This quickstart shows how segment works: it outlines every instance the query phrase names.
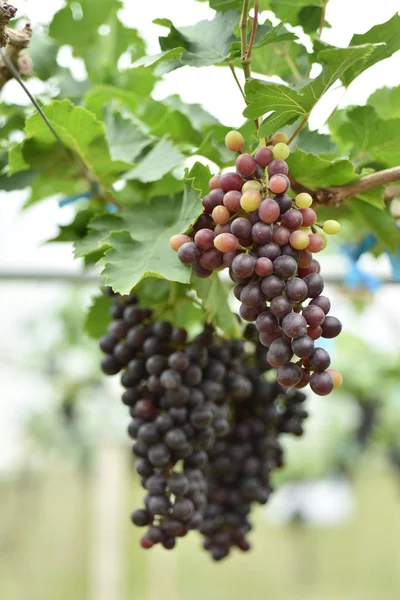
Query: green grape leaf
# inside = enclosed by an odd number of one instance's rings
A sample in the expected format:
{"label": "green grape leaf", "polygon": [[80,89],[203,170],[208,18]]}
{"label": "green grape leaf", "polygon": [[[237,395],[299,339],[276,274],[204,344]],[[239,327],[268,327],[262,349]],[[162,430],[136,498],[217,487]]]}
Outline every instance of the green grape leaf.
{"label": "green grape leaf", "polygon": [[228,303],[227,289],[221,281],[217,272],[214,272],[210,277],[203,279],[193,276],[191,281],[192,287],[196,292],[198,296],[201,300],[204,308],[210,320],[228,336],[237,338],[241,336],[241,329],[236,315],[232,313]]}
{"label": "green grape leaf", "polygon": [[205,110],[200,104],[196,104],[183,102],[179,95],[173,95],[164,99],[162,103],[170,108],[171,110],[176,111],[182,114],[188,119],[190,123],[197,131],[201,131],[208,127],[219,125],[219,121],[212,115]]}
{"label": "green grape leaf", "polygon": [[[257,49],[272,44],[276,44],[285,41],[292,41],[297,39],[297,35],[292,32],[289,32],[285,26],[281,23],[274,27],[272,25],[270,21],[266,21],[263,25],[259,25],[257,29],[255,41],[253,47],[253,53]],[[241,45],[240,41],[234,41],[231,46],[231,57],[236,58],[240,57],[241,51]],[[249,31],[249,38],[251,34]]]}
{"label": "green grape leaf", "polygon": [[396,228],[394,219],[387,210],[381,210],[368,203],[357,200],[348,200],[346,203],[356,218],[364,221],[367,226],[377,237],[384,247],[389,249],[392,253],[396,253],[397,249],[400,244],[400,231]]}
{"label": "green grape leaf", "polygon": [[35,32],[27,49],[27,53],[31,58],[35,75],[43,80],[47,80],[55,75],[59,69],[57,61],[57,53],[58,49],[56,44],[46,36],[37,32]]}
{"label": "green grape leaf", "polygon": [[361,73],[373,65],[382,60],[391,56],[400,49],[400,38],[399,34],[400,28],[400,15],[396,14],[386,22],[373,27],[367,32],[363,34],[355,34],[350,41],[350,45],[378,44],[372,52],[364,57],[362,60],[350,66],[341,79],[346,87]]}
{"label": "green grape leaf", "polygon": [[8,166],[7,171],[8,175],[12,175],[21,171],[29,170],[30,165],[26,161],[23,154],[23,144],[18,143],[13,145],[10,149],[8,153]]}
{"label": "green grape leaf", "polygon": [[[220,12],[225,12],[231,10],[241,11],[243,3],[243,0],[210,0],[209,5],[210,3],[210,8]],[[262,11],[270,9],[270,0],[260,0],[260,10]]]}
{"label": "green grape leaf", "polygon": [[175,68],[184,65],[196,67],[209,66],[222,63],[229,57],[231,44],[234,40],[233,32],[238,20],[238,13],[234,11],[228,11],[224,14],[217,12],[213,20],[203,20],[192,26],[176,28],[169,19],[156,19],[154,23],[170,28],[168,36],[158,38],[163,52],[154,56],[147,56],[136,61],[133,66],[155,66],[162,62],[168,61]]}
{"label": "green grape leaf", "polygon": [[380,163],[388,167],[397,166],[400,162],[400,119],[389,119],[383,120],[379,118],[372,106],[360,106],[344,111],[346,120],[339,125],[336,134],[346,146],[352,148],[352,157],[355,159],[360,159],[364,157],[371,157]]}
{"label": "green grape leaf", "polygon": [[312,110],[318,101],[331,86],[351,65],[360,60],[370,53],[374,47],[371,45],[360,47],[352,47],[345,49],[330,49],[321,51],[318,56],[323,66],[321,74],[298,91],[290,87],[254,79],[246,82],[245,90],[249,103],[243,114],[249,118],[255,119],[267,113],[271,113],[265,118],[260,127],[259,132],[260,137],[269,135],[288,124],[292,123],[299,118],[303,120],[308,118]]}
{"label": "green grape leaf", "polygon": [[53,242],[74,242],[82,239],[87,235],[90,222],[92,221],[96,214],[95,210],[92,207],[78,210],[71,223],[59,226],[59,232],[57,236],[48,241]]}
{"label": "green grape leaf", "polygon": [[298,86],[302,79],[302,74],[307,72],[309,67],[309,55],[305,47],[301,43],[287,41],[289,42],[279,42],[269,46],[263,46],[255,48],[252,55],[252,69],[254,73],[258,73],[269,76],[278,76],[288,83]]}
{"label": "green grape leaf", "polygon": [[173,108],[164,102],[158,102],[150,98],[141,104],[136,111],[137,116],[149,127],[149,131],[152,135],[160,137],[166,136],[173,141],[180,143],[198,145],[202,138],[201,134],[194,128],[189,117],[179,110]]}
{"label": "green grape leaf", "polygon": [[347,159],[341,159],[334,161],[326,160],[315,154],[307,153],[300,149],[296,149],[287,160],[291,176],[297,181],[303,185],[313,190],[326,187],[338,185],[343,185],[356,180],[360,177],[356,172],[353,162]]}
{"label": "green grape leaf", "polygon": [[385,87],[377,90],[368,98],[368,105],[372,106],[380,119],[387,120],[398,118],[400,118],[400,86],[392,88]]}
{"label": "green grape leaf", "polygon": [[133,179],[146,183],[159,180],[162,176],[170,172],[175,167],[184,163],[184,157],[178,149],[172,142],[165,138],[162,138],[135,167],[124,175],[124,178],[128,180]]}
{"label": "green grape leaf", "polygon": [[310,33],[317,30],[319,28],[321,20],[322,12],[328,0],[271,0],[270,4],[270,8],[275,14],[277,18],[294,26],[301,25],[306,33]]}
{"label": "green grape leaf", "polygon": [[200,191],[201,195],[205,195],[209,188],[209,181],[212,175],[210,170],[208,166],[206,166],[199,162],[196,162],[191,169],[189,177],[192,182],[193,188]]}
{"label": "green grape leaf", "polygon": [[115,111],[111,105],[106,110],[105,120],[106,136],[112,160],[119,161],[123,161],[127,163],[133,163],[143,150],[152,142],[152,138],[148,134],[145,127],[137,120],[130,115]]}
{"label": "green grape leaf", "polygon": [[183,197],[169,198],[154,198],[149,205],[138,205],[132,212],[126,211],[124,216],[126,231],[112,232],[106,240],[112,248],[107,251],[101,262],[105,265],[103,272],[107,282],[116,291],[123,294],[128,293],[141,281],[149,276],[184,283],[190,282],[190,268],[180,263],[175,252],[169,247],[169,240],[172,235],[185,231],[195,222],[202,211],[200,199],[200,192],[192,187],[192,182],[187,179]]}
{"label": "green grape leaf", "polygon": [[381,210],[385,209],[384,192],[384,186],[379,186],[373,189],[357,194],[357,197],[363,201]]}
{"label": "green grape leaf", "polygon": [[338,152],[337,146],[329,135],[320,133],[317,131],[311,131],[308,127],[304,127],[300,132],[294,142],[296,146],[304,151],[321,155],[330,155]]}
{"label": "green grape leaf", "polygon": [[84,101],[86,108],[91,112],[96,115],[97,119],[102,120],[104,117],[104,110],[107,105],[114,101],[119,101],[122,106],[124,106],[133,113],[136,111],[137,106],[139,99],[136,93],[118,88],[113,86],[105,85],[99,85],[92,88],[85,94]]}
{"label": "green grape leaf", "polygon": [[90,338],[98,339],[106,333],[110,318],[109,312],[111,307],[111,298],[103,294],[92,297],[91,304],[86,314],[84,326],[84,329]]}
{"label": "green grape leaf", "polygon": [[75,258],[82,257],[86,257],[91,254],[100,252],[104,253],[110,246],[108,240],[110,233],[114,231],[119,231],[125,229],[125,223],[121,216],[111,213],[105,213],[105,214],[94,217],[87,226],[88,232],[86,236],[76,241],[74,245],[74,252]]}

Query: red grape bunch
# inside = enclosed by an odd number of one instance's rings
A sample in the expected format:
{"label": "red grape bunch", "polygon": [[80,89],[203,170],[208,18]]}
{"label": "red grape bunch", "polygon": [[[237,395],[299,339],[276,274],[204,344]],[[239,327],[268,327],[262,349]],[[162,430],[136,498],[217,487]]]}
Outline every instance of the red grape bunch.
{"label": "red grape bunch", "polygon": [[182,263],[192,265],[194,273],[199,277],[209,277],[213,271],[228,268],[230,277],[235,283],[234,294],[241,303],[240,314],[244,320],[256,323],[261,343],[268,348],[267,360],[270,365],[278,369],[277,377],[280,384],[286,387],[304,388],[308,383],[317,395],[326,395],[342,384],[342,375],[330,368],[329,352],[314,344],[320,337],[331,338],[338,336],[343,326],[336,317],[328,315],[331,306],[328,298],[323,295],[324,282],[320,272],[320,265],[313,255],[323,250],[327,242],[327,236],[340,232],[340,224],[332,219],[318,225],[316,212],[311,207],[313,200],[309,193],[299,193],[293,197],[289,195],[290,183],[286,160],[290,153],[287,134],[278,133],[273,136],[271,146],[261,146],[253,154],[243,153],[244,139],[238,131],[230,131],[226,137],[226,146],[237,153],[236,171],[213,176],[210,181],[210,191],[202,200],[204,212],[187,234],[173,236],[169,242]]}

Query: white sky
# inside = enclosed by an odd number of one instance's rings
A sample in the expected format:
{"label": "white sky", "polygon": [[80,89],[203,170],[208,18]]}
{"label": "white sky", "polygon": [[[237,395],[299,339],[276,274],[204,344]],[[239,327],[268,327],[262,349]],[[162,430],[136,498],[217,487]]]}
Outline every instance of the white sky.
{"label": "white sky", "polygon": [[[46,386],[21,375],[24,353],[21,343],[29,347],[29,340],[24,339],[23,323],[51,309],[57,299],[62,300],[62,291],[57,287],[51,291],[43,286],[27,287],[0,282],[0,332],[0,379],[2,383],[0,410],[0,467],[14,458],[17,448],[18,424],[22,421],[27,408],[42,403]],[[0,192],[0,269],[77,271],[81,266],[73,260],[70,245],[47,245],[43,243],[57,232],[57,223],[67,223],[71,216],[71,209],[59,209],[57,202],[45,202],[22,214],[21,207],[27,194],[17,192],[6,194]],[[242,120],[243,103],[228,69],[212,68],[192,69],[187,67],[168,74],[157,87],[155,95],[159,99],[178,92],[186,102],[198,102],[225,124],[238,125]],[[137,0],[127,0],[121,15],[125,23],[137,28],[146,40],[152,54],[158,51],[157,37],[164,29],[152,24],[153,19],[159,17],[170,18],[177,26],[191,24],[203,18],[211,18],[213,13],[206,4],[192,0],[154,0],[144,3]],[[399,288],[387,287],[378,292],[372,304],[362,316],[358,316],[337,292],[332,290],[337,306],[336,313],[344,322],[347,329],[364,335],[372,342],[383,346],[396,347],[399,331],[393,311],[400,301]],[[322,38],[333,45],[346,46],[354,33],[363,33],[375,24],[388,20],[399,8],[399,0],[382,0],[378,2],[366,2],[362,0],[329,0],[327,18],[333,29],[325,30]],[[363,104],[374,90],[385,85],[392,86],[400,84],[400,52],[369,69],[350,86],[343,98],[340,90],[331,91],[316,108],[311,119],[312,128],[320,128],[335,104],[340,100],[342,106],[349,104]],[[57,0],[14,0],[21,16],[27,14],[34,24],[47,21],[64,2]],[[8,86],[7,99],[18,103],[26,101],[18,87],[13,83]],[[20,367],[12,370],[6,360],[11,356],[20,361]],[[384,257],[380,263],[387,272],[387,263]],[[37,86],[33,81],[32,89],[37,92]]]}

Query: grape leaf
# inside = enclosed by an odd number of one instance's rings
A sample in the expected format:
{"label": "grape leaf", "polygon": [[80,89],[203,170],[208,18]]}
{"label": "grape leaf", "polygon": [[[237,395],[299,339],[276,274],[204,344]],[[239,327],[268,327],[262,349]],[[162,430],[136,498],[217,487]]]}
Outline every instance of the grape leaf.
{"label": "grape leaf", "polygon": [[107,251],[101,262],[105,265],[102,273],[106,278],[107,283],[112,286],[114,290],[122,294],[129,293],[139,282],[148,277],[155,277],[185,283],[190,282],[190,268],[180,263],[174,251],[169,247],[169,240],[172,235],[185,231],[189,226],[195,222],[202,210],[199,191],[194,189],[190,180],[186,182],[183,198],[154,198],[149,205],[139,205],[130,214],[127,210],[124,214],[126,231],[112,232],[106,240],[112,248]]}
{"label": "grape leaf", "polygon": [[353,157],[359,159],[363,157],[369,156],[388,167],[397,166],[400,161],[400,119],[389,119],[383,120],[379,118],[372,106],[360,106],[345,111],[346,120],[339,126],[336,132],[342,143],[346,144],[353,149],[352,153]]}
{"label": "grape leaf", "polygon": [[86,108],[90,111],[95,114],[100,121],[104,118],[104,108],[113,101],[117,100],[124,106],[129,109],[132,113],[135,112],[139,99],[135,92],[123,90],[114,86],[104,85],[99,85],[92,88],[85,94],[84,101]]}
{"label": "grape leaf", "polygon": [[350,66],[344,74],[342,78],[343,84],[347,86],[361,73],[373,65],[382,60],[391,56],[400,49],[400,38],[399,34],[400,26],[400,15],[396,14],[386,22],[373,27],[367,32],[363,34],[354,34],[349,45],[378,44],[369,55],[367,55],[359,62]]}
{"label": "grape leaf", "polygon": [[311,131],[308,127],[304,127],[295,140],[294,143],[297,147],[307,152],[323,155],[337,153],[338,149],[336,145],[329,135],[320,133],[317,131]]}
{"label": "grape leaf", "polygon": [[368,98],[368,105],[372,106],[380,119],[387,120],[398,118],[400,118],[400,86],[392,88],[385,87],[377,90]]}
{"label": "grape leaf", "polygon": [[141,126],[140,122],[129,115],[123,114],[115,111],[111,105],[106,110],[105,121],[106,133],[106,137],[110,151],[111,159],[116,161],[120,160],[129,163],[133,163],[143,150],[151,143],[152,139],[147,133],[145,128]]}
{"label": "grape leaf", "polygon": [[92,298],[91,304],[87,311],[84,325],[84,329],[90,338],[98,339],[106,333],[108,324],[110,320],[109,312],[111,307],[111,299],[103,293]]}
{"label": "grape leaf", "polygon": [[95,217],[96,213],[92,206],[81,210],[77,212],[72,221],[72,222],[67,225],[60,225],[58,235],[50,240],[50,242],[74,242],[82,239],[87,235],[90,222]]}
{"label": "grape leaf", "polygon": [[[272,25],[268,20],[266,23],[258,26],[255,41],[253,47],[253,52],[257,49],[272,44],[279,43],[285,41],[292,41],[297,39],[297,35],[287,30],[285,26],[281,23],[274,27]],[[231,57],[235,58],[240,57],[241,51],[241,45],[240,41],[234,41],[231,46]]]}
{"label": "grape leaf", "polygon": [[394,219],[387,210],[381,210],[370,204],[356,200],[348,200],[346,203],[356,218],[365,222],[369,229],[371,231],[375,234],[381,243],[393,253],[395,253],[400,243],[400,231],[396,228]]}
{"label": "grape leaf", "polygon": [[356,180],[360,177],[356,172],[353,162],[347,159],[342,159],[334,161],[326,160],[315,154],[305,152],[298,148],[291,154],[287,160],[291,176],[293,176],[296,181],[313,190],[320,188],[338,185],[342,185]]}
{"label": "grape leaf", "polygon": [[146,102],[141,104],[136,113],[145,124],[149,126],[149,132],[155,136],[160,137],[166,136],[176,142],[180,142],[186,144],[191,143],[197,146],[201,141],[202,137],[198,131],[194,128],[189,117],[179,110],[171,107],[163,101],[158,102],[150,98]]}
{"label": "grape leaf", "polygon": [[157,180],[170,171],[179,164],[183,164],[184,158],[180,151],[167,139],[163,138],[155,145],[145,157],[141,160],[139,164],[125,174],[124,178],[128,180],[133,179],[138,180],[144,183],[152,182]]}
{"label": "grape leaf", "polygon": [[[210,7],[215,10],[221,12],[225,12],[231,10],[241,11],[243,3],[243,0],[210,0]],[[260,0],[260,9],[261,11],[270,9],[270,0]]]}
{"label": "grape leaf", "polygon": [[125,229],[125,223],[120,215],[109,213],[105,213],[105,214],[94,217],[87,226],[88,232],[86,236],[76,241],[74,245],[74,252],[75,258],[82,257],[86,257],[93,253],[104,252],[110,247],[108,240],[110,233],[114,231],[119,231]]}
{"label": "grape leaf", "polygon": [[227,291],[220,279],[218,273],[214,272],[210,277],[203,279],[193,276],[191,281],[192,287],[196,292],[199,298],[201,299],[206,312],[212,322],[224,332],[228,336],[237,338],[241,336],[241,329],[236,315],[232,313],[228,303],[227,295]]}
{"label": "grape leaf", "polygon": [[163,52],[154,56],[144,57],[135,62],[133,66],[155,66],[164,61],[175,63],[174,68],[184,65],[196,67],[208,66],[219,64],[229,57],[231,44],[234,40],[233,32],[238,20],[238,13],[234,11],[228,11],[223,14],[217,12],[213,20],[203,20],[192,26],[176,28],[169,19],[156,19],[154,23],[170,28],[168,36],[158,38]]}
{"label": "grape leaf", "polygon": [[58,48],[54,42],[46,36],[37,31],[36,31],[31,40],[27,49],[27,53],[30,57],[32,61],[35,75],[43,80],[47,80],[51,77],[53,77],[58,70],[57,55]]}
{"label": "grape leaf", "polygon": [[255,119],[267,113],[271,113],[265,118],[260,127],[259,136],[267,136],[286,125],[292,123],[298,118],[307,119],[316,103],[331,86],[351,65],[360,60],[372,51],[373,45],[359,47],[350,47],[346,49],[330,49],[321,51],[318,56],[323,66],[321,74],[298,91],[288,86],[270,83],[256,79],[247,81],[245,89],[249,104],[243,113],[246,117]]}
{"label": "grape leaf", "polygon": [[167,106],[171,109],[185,115],[191,124],[197,131],[202,131],[204,128],[220,124],[219,121],[212,115],[205,110],[200,104],[196,104],[183,102],[179,95],[173,95],[163,99],[163,104]]}
{"label": "grape leaf", "polygon": [[318,29],[321,21],[322,12],[328,0],[271,0],[271,4],[270,8],[275,14],[278,19],[289,23],[294,26],[301,25],[306,33],[309,33]]}
{"label": "grape leaf", "polygon": [[258,73],[269,76],[278,76],[288,83],[298,85],[302,77],[302,73],[307,73],[309,66],[309,54],[304,46],[300,43],[287,41],[289,42],[279,42],[270,46],[262,46],[255,49],[252,55],[252,69],[254,73]]}

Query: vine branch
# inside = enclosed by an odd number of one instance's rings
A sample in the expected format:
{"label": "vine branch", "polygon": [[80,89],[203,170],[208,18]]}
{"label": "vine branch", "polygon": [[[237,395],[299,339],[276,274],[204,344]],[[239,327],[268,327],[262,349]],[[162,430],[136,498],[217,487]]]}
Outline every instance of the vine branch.
{"label": "vine branch", "polygon": [[[382,185],[400,181],[400,166],[398,166],[367,175],[354,182],[341,186],[334,186],[326,188],[322,188],[317,190],[311,190],[299,183],[294,178],[290,177],[292,188],[296,193],[306,192],[310,194],[319,205],[337,205],[348,199],[356,196],[361,193]],[[393,192],[388,187],[388,195],[385,191],[385,200],[389,200],[393,198]]]}
{"label": "vine branch", "polygon": [[22,76],[28,76],[32,75],[32,66],[31,59],[26,55],[20,52],[28,47],[32,36],[32,30],[29,23],[21,30],[10,29],[6,26],[12,18],[16,15],[17,9],[6,2],[0,1],[0,48],[4,48],[0,57],[0,91],[6,83],[15,76],[9,68],[7,62],[11,62],[18,74]]}

